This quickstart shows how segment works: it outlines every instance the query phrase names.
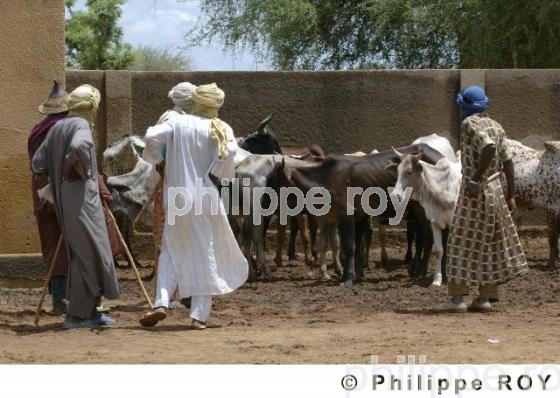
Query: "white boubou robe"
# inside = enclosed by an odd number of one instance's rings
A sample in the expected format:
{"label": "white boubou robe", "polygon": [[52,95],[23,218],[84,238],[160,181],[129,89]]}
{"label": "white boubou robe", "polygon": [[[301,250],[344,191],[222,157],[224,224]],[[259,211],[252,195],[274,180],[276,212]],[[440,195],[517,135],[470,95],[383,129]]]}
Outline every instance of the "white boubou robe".
{"label": "white boubou robe", "polygon": [[[183,216],[176,216],[174,225],[170,225],[170,215],[167,211],[159,262],[160,267],[173,271],[181,298],[197,296],[221,295],[234,291],[246,281],[248,276],[248,264],[239,247],[231,228],[221,199],[217,199],[218,214],[211,214],[212,202],[211,196],[207,194],[202,196],[196,193],[196,186],[203,189],[215,188],[209,177],[210,173],[220,178],[233,178],[235,167],[236,153],[238,149],[232,130],[228,125],[228,133],[230,140],[227,145],[229,156],[223,160],[218,160],[217,145],[209,136],[210,119],[189,115],[176,115],[160,125],[149,128],[145,136],[146,146],[144,153],[144,160],[157,165],[165,158],[164,206],[168,211],[168,200],[169,188],[181,188],[190,194],[192,205],[189,211]],[[177,208],[182,208],[185,204],[185,196],[182,194],[170,195]],[[197,215],[197,209],[203,211]]]}

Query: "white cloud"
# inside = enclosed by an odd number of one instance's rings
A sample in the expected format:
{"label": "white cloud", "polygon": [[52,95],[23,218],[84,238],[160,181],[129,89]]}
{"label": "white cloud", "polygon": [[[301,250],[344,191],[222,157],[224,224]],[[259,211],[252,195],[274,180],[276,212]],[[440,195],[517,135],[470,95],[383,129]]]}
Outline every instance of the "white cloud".
{"label": "white cloud", "polygon": [[[165,48],[182,48],[185,42],[184,38],[187,31],[194,26],[200,15],[199,1],[190,1],[182,2],[175,0],[128,0],[123,7],[123,14],[120,23],[123,29],[125,41],[135,46],[142,45],[150,45]],[[268,69],[263,65],[257,65],[254,56],[249,53],[242,53],[236,52],[235,58],[230,51],[224,54],[220,46],[199,46],[189,49],[196,70],[253,70],[257,69],[261,70]],[[84,6],[86,0],[81,0],[76,4],[80,7]]]}

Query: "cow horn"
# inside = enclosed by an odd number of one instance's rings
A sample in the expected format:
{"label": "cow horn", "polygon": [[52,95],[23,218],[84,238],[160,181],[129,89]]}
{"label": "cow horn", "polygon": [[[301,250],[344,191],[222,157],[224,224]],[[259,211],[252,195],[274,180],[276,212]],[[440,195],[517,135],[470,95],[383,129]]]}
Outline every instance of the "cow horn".
{"label": "cow horn", "polygon": [[300,155],[296,155],[294,154],[289,156],[294,159],[303,160],[310,156],[312,152],[308,151],[305,153]]}
{"label": "cow horn", "polygon": [[400,158],[402,159],[405,155],[396,150],[393,146],[392,148],[393,152]]}
{"label": "cow horn", "polygon": [[275,112],[273,112],[269,115],[258,125],[257,130],[258,133],[263,133],[265,128],[272,120],[275,114]]}

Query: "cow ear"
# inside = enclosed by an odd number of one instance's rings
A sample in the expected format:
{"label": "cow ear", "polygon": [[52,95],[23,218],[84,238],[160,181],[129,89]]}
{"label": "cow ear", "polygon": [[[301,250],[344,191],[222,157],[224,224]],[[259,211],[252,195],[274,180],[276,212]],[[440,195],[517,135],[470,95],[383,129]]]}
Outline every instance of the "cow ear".
{"label": "cow ear", "polygon": [[422,170],[422,166],[420,161],[423,155],[422,149],[419,153],[412,155],[411,156],[412,163],[415,171],[420,171]]}
{"label": "cow ear", "polygon": [[420,151],[418,153],[411,155],[412,157],[412,161],[414,162],[418,162],[423,156],[423,151],[421,148]]}

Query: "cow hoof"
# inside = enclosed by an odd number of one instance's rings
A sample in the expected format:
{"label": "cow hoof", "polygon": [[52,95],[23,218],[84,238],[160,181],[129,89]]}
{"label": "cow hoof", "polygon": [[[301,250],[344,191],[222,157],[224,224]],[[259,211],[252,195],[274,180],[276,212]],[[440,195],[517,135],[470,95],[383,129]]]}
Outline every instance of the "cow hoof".
{"label": "cow hoof", "polygon": [[321,280],[324,281],[330,281],[331,279],[330,275],[328,273],[324,273],[326,274],[323,274]]}
{"label": "cow hoof", "polygon": [[416,276],[416,272],[414,267],[410,265],[407,268],[408,273],[410,277],[414,278]]}
{"label": "cow hoof", "polygon": [[354,284],[355,283],[351,280],[347,280],[345,281],[340,285],[345,287],[348,288],[352,288]]}
{"label": "cow hoof", "polygon": [[297,266],[299,265],[299,261],[296,259],[290,259],[288,263],[288,265],[294,267],[292,266]]}
{"label": "cow hoof", "polygon": [[442,284],[442,276],[440,275],[436,275],[431,285],[430,284],[430,288],[437,288],[441,286]]}

